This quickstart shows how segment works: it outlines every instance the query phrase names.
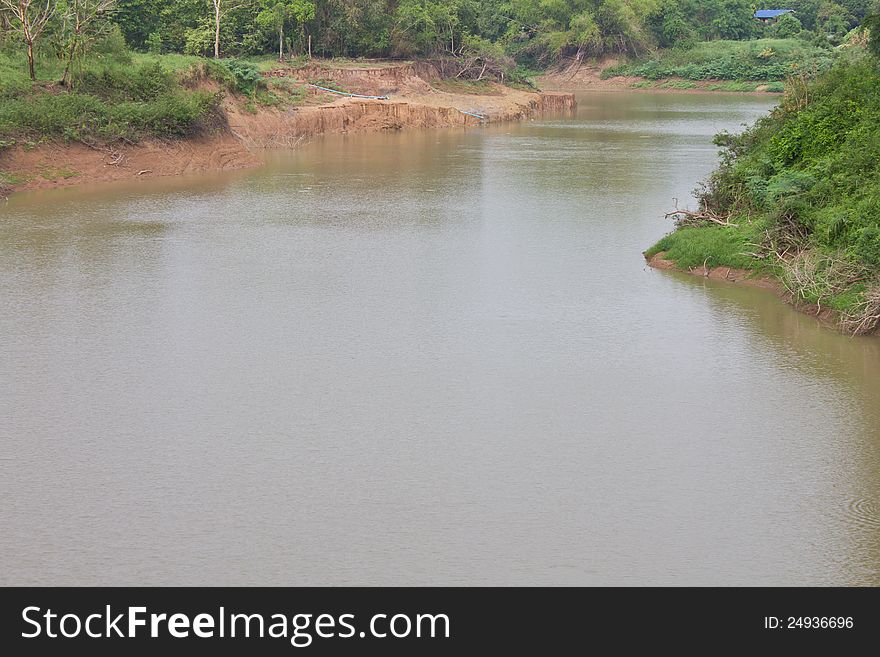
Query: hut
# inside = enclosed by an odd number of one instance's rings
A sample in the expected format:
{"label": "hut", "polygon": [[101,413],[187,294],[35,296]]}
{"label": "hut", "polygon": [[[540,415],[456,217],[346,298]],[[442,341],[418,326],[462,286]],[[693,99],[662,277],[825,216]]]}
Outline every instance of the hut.
{"label": "hut", "polygon": [[790,13],[794,13],[794,10],[790,9],[766,9],[764,10],[757,10],[754,14],[754,18],[764,23],[777,20],[781,16]]}

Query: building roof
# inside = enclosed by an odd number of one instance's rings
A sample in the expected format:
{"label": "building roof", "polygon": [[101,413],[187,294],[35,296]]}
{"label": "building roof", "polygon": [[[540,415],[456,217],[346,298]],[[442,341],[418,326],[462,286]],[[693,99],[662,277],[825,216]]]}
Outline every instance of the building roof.
{"label": "building roof", "polygon": [[755,18],[760,19],[764,19],[775,18],[784,14],[793,13],[794,10],[790,9],[772,9],[770,10],[757,10],[754,15]]}

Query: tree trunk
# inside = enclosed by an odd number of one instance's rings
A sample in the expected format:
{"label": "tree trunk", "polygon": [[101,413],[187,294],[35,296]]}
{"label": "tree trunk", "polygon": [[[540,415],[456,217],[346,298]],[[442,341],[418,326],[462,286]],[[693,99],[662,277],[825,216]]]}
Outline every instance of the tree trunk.
{"label": "tree trunk", "polygon": [[310,34],[308,36],[308,58],[311,59],[312,57],[312,38]]}
{"label": "tree trunk", "polygon": [[36,80],[35,74],[34,57],[34,47],[33,40],[27,40],[27,50],[28,66],[29,76],[32,81]]}
{"label": "tree trunk", "polygon": [[215,29],[214,52],[214,58],[219,60],[220,56],[220,0],[214,0],[215,16]]}
{"label": "tree trunk", "polygon": [[283,57],[283,25],[279,27],[279,62],[283,62],[284,58]]}

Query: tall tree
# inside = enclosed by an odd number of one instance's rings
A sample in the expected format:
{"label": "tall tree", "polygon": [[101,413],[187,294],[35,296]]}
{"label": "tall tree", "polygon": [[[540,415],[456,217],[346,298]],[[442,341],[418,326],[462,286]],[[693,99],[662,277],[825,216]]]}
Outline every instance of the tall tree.
{"label": "tall tree", "polygon": [[315,18],[316,8],[315,3],[311,0],[268,0],[268,3],[256,17],[257,24],[265,29],[274,31],[278,37],[278,52],[279,62],[284,60],[284,29],[292,22],[298,24],[303,35],[305,22]]}
{"label": "tall tree", "polygon": [[212,0],[213,11],[214,15],[214,59],[220,59],[220,46],[221,24],[224,18],[231,12],[245,5],[251,4],[251,0]]}
{"label": "tall tree", "polygon": [[57,3],[53,0],[29,0],[0,0],[0,9],[6,10],[13,18],[12,25],[21,36],[26,44],[29,76],[31,80],[36,80],[34,60],[34,46],[57,11]]}
{"label": "tall tree", "polygon": [[66,46],[66,60],[65,67],[62,77],[62,83],[68,84],[71,68],[76,60],[84,55],[92,43],[108,31],[112,25],[108,18],[116,3],[116,0],[68,0],[66,6],[62,12],[62,32]]}

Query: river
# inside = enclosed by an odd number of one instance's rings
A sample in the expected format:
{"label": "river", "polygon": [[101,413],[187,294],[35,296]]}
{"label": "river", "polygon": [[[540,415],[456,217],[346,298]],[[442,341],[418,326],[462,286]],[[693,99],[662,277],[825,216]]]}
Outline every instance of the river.
{"label": "river", "polygon": [[662,216],[716,165],[715,131],[735,130],[771,109],[774,98],[756,96],[623,93],[582,95],[577,115],[471,129],[329,136],[290,152],[275,152],[261,170],[21,194],[0,207],[0,584],[548,585],[880,585],[880,340],[840,336],[762,290],[647,269],[640,253],[671,227]]}

